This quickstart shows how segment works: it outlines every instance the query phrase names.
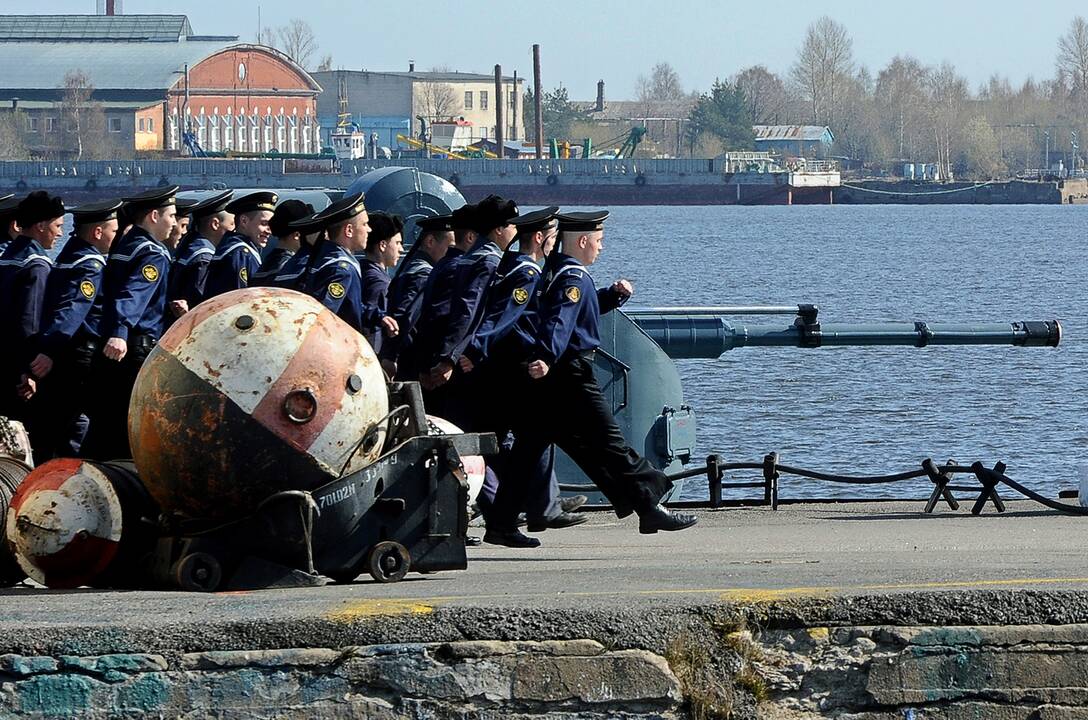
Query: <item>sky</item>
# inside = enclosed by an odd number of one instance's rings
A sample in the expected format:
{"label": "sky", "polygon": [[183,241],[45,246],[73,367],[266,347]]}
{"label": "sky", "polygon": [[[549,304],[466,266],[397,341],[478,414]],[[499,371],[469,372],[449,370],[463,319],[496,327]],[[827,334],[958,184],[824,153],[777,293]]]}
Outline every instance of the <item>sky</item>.
{"label": "sky", "polygon": [[[609,100],[634,99],[638,75],[648,75],[655,62],[668,62],[677,70],[686,90],[706,91],[716,78],[726,78],[756,63],[785,76],[793,63],[808,25],[825,14],[844,25],[852,37],[856,63],[867,66],[874,76],[897,54],[910,54],[929,66],[949,60],[975,89],[996,73],[1018,85],[1031,76],[1037,80],[1053,78],[1057,43],[1078,11],[1088,17],[1088,4],[1055,0],[910,0],[806,0],[553,0],[530,2],[522,0],[309,0],[303,2],[280,0],[123,0],[124,13],[185,13],[197,34],[233,34],[248,42],[256,37],[259,13],[262,25],[277,27],[298,16],[310,22],[319,41],[318,57],[331,53],[336,69],[407,70],[410,59],[422,70],[440,66],[467,72],[492,73],[495,64],[532,82],[532,44],[541,44],[543,88],[566,87],[572,99],[593,100],[598,79],[604,79]],[[95,13],[96,0],[0,0],[0,13]]]}

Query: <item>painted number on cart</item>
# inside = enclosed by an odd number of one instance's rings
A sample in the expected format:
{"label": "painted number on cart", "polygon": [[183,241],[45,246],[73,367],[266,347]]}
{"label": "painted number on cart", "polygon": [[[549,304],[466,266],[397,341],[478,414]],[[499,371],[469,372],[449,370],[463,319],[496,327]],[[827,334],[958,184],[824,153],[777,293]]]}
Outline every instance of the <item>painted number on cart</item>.
{"label": "painted number on cart", "polygon": [[356,489],[354,484],[349,484],[327,495],[319,497],[319,508],[326,508],[339,503],[356,494]]}

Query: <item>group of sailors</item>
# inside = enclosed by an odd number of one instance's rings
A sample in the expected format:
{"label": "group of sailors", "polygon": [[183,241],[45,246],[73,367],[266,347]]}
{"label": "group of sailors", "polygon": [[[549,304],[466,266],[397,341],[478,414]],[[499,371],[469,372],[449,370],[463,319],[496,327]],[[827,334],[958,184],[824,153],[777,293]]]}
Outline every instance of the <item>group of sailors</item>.
{"label": "group of sailors", "polygon": [[[347,196],[321,209],[265,191],[236,196],[229,190],[197,202],[178,199],[173,186],[118,200],[66,209],[60,198],[38,190],[23,198],[0,197],[0,336],[6,347],[0,359],[0,415],[23,421],[30,431],[36,462],[62,456],[107,460],[128,456],[128,401],[140,367],[170,324],[205,300],[229,291],[259,285],[308,293],[369,340],[389,377],[421,382],[427,413],[448,419],[467,431],[496,433],[503,450],[488,462],[488,479],[478,501],[486,522],[485,542],[514,547],[537,547],[541,542],[519,530],[522,517],[531,533],[576,525],[587,519],[576,511],[586,498],[561,498],[554,471],[555,446],[565,451],[607,497],[620,518],[637,513],[641,533],[683,529],[695,524],[694,516],[671,512],[660,504],[671,482],[627,444],[594,377],[590,358],[599,345],[599,316],[623,304],[634,290],[626,279],[597,290],[588,269],[602,250],[607,211],[561,214],[556,206],[520,215],[516,203],[493,195],[446,215],[416,219],[417,238],[401,263],[404,223],[397,215],[367,211],[362,193]],[[66,212],[73,216],[73,233],[53,260],[50,251],[61,236]],[[273,235],[276,248],[264,252]]]}

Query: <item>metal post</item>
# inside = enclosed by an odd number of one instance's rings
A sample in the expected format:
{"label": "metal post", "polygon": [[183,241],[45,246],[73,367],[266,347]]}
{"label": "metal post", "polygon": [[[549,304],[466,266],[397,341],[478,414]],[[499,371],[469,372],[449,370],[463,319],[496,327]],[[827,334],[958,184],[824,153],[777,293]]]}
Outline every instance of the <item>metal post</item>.
{"label": "metal post", "polygon": [[543,157],[543,135],[542,112],[542,90],[540,48],[540,44],[533,44],[534,91],[535,129],[536,157],[540,161]]}
{"label": "metal post", "polygon": [[519,97],[517,69],[513,73],[513,97],[512,106],[510,110],[511,116],[510,125],[511,123],[511,135],[510,140],[517,141],[518,139],[517,127],[518,123],[518,101]]}
{"label": "metal post", "polygon": [[505,135],[503,107],[504,103],[502,81],[502,76],[501,65],[496,64],[494,69],[495,75],[495,87],[496,101],[495,105],[496,133],[497,152],[499,159],[505,159]]}
{"label": "metal post", "polygon": [[1049,150],[1050,134],[1048,130],[1044,131],[1045,143],[1045,150],[1044,173],[1045,175],[1049,175],[1050,164],[1049,161]]}

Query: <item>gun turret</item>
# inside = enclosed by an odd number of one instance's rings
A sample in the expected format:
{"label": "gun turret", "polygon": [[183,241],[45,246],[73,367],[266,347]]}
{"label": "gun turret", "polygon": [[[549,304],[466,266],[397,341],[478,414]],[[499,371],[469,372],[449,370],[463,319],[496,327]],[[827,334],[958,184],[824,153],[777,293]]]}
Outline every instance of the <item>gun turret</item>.
{"label": "gun turret", "polygon": [[[809,304],[791,306],[650,307],[629,309],[624,311],[670,357],[676,359],[717,358],[727,351],[742,347],[780,347],[809,348],[839,346],[901,346],[924,347],[931,345],[1010,345],[1028,347],[1056,347],[1061,340],[1062,328],[1057,320],[975,324],[955,323],[898,322],[853,324],[823,324],[819,323],[817,306]],[[795,315],[793,322],[787,326],[735,324],[725,317],[739,315]]]}

